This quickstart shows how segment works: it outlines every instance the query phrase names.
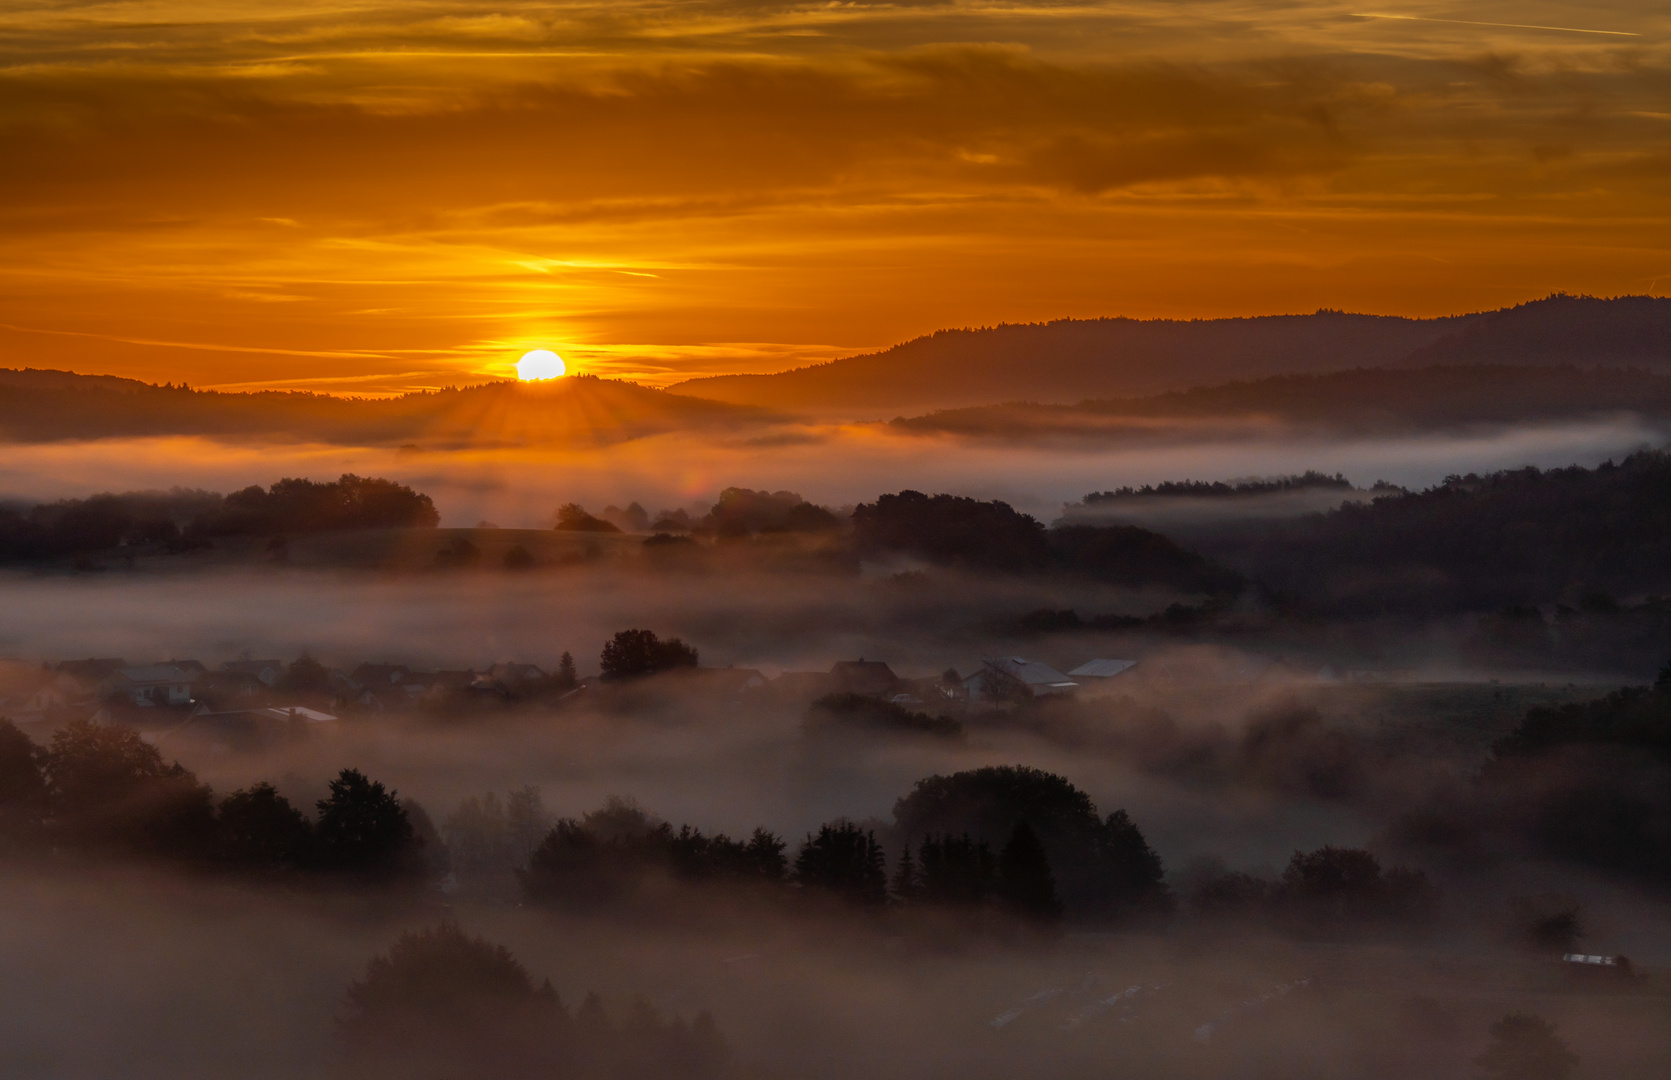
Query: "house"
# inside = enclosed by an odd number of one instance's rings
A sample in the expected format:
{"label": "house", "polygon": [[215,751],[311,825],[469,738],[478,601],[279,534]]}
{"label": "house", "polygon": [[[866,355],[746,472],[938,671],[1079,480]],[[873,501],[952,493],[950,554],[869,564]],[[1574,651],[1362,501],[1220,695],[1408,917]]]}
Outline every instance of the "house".
{"label": "house", "polygon": [[222,663],[220,668],[222,672],[253,677],[268,688],[275,687],[284,674],[284,663],[279,660],[253,660],[246,659]]}
{"label": "house", "polygon": [[120,668],[106,683],[107,691],[119,693],[141,708],[162,705],[176,706],[188,703],[193,699],[192,691],[197,675],[169,663]]}
{"label": "house", "polygon": [[489,670],[488,674],[506,686],[513,689],[531,684],[541,683],[547,679],[547,674],[537,665],[508,662],[495,663]]}
{"label": "house", "polygon": [[1062,673],[1042,663],[1015,656],[984,659],[981,668],[962,681],[971,701],[988,700],[1002,700],[1002,691],[995,693],[995,688],[1006,684],[1015,685],[1031,697],[1071,694],[1081,685]]}
{"label": "house", "polygon": [[855,661],[838,661],[833,664],[829,674],[833,684],[832,692],[857,694],[866,696],[883,697],[892,694],[901,681],[886,662],[868,661],[861,657]]}
{"label": "house", "polygon": [[190,714],[188,721],[168,734],[205,737],[223,744],[232,750],[255,752],[265,749],[274,741],[295,737],[308,727],[333,722],[338,717],[321,711],[299,706],[238,709],[215,711],[202,706]]}
{"label": "house", "polygon": [[1079,680],[1083,683],[1094,681],[1099,682],[1115,678],[1137,666],[1138,661],[1114,659],[1092,659],[1067,673],[1069,678]]}

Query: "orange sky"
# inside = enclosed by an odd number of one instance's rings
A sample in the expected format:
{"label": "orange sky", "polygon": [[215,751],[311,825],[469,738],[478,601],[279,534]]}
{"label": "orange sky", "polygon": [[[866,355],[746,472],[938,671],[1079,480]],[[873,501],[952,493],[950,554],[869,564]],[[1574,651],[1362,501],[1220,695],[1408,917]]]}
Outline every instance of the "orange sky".
{"label": "orange sky", "polygon": [[665,384],[691,373],[777,369],[896,342],[941,327],[1105,314],[1203,316],[1338,308],[1414,315],[1476,310],[1563,290],[1607,294],[1671,290],[1671,13],[1649,3],[1269,3],[1204,0],[1129,3],[949,2],[787,4],[748,0],[554,2],[13,2],[0,14],[0,366],[56,367],[222,387],[277,386],[380,393],[508,375],[524,348],[554,347],[577,369]]}

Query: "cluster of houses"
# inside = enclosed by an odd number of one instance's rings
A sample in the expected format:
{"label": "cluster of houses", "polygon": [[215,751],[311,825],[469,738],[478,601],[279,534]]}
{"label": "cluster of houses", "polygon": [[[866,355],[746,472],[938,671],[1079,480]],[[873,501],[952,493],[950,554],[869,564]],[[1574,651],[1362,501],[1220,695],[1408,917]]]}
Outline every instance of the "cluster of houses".
{"label": "cluster of houses", "polygon": [[[351,670],[328,669],[306,659],[288,665],[277,659],[237,659],[212,669],[197,660],[179,659],[136,665],[119,658],[92,658],[38,666],[0,662],[0,715],[24,726],[52,727],[73,720],[129,725],[148,731],[198,730],[234,743],[259,741],[278,729],[293,730],[334,722],[343,713],[407,712],[451,708],[463,710],[513,701],[556,700],[585,689],[585,684],[557,678],[533,664],[502,662],[482,671],[468,669],[423,671],[402,664],[363,663]],[[1008,655],[984,660],[969,676],[950,671],[938,677],[903,679],[885,662],[862,658],[835,662],[828,671],[786,671],[772,679],[750,668],[699,669],[680,673],[694,691],[716,698],[804,705],[828,694],[859,694],[910,707],[971,705],[1068,694],[1109,683],[1137,666],[1135,661],[1096,659],[1064,673],[1038,661]]]}
{"label": "cluster of houses", "polygon": [[553,679],[534,664],[500,663],[484,671],[469,670],[421,672],[404,665],[365,663],[349,671],[312,666],[300,671],[278,659],[239,659],[211,668],[190,658],[136,665],[119,658],[92,658],[36,667],[12,663],[0,671],[0,714],[22,725],[55,724],[77,719],[126,724],[146,729],[173,728],[189,721],[220,725],[269,721],[321,723],[337,720],[336,711],[404,711],[423,704],[456,699],[513,700],[534,688],[549,689]]}
{"label": "cluster of houses", "polygon": [[967,676],[950,669],[940,677],[901,679],[886,662],[863,659],[838,661],[827,671],[787,671],[770,681],[751,671],[758,680],[756,687],[778,696],[811,699],[834,693],[845,693],[880,698],[909,708],[932,703],[943,706],[950,703],[993,704],[1025,698],[1043,698],[1099,690],[1137,666],[1136,660],[1092,659],[1065,674],[1041,662],[1015,656],[986,658]]}

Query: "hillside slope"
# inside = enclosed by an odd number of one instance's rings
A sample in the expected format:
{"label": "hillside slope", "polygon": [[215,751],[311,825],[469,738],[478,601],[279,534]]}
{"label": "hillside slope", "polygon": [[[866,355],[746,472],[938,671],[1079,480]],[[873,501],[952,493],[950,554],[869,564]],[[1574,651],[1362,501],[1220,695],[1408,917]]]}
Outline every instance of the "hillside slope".
{"label": "hillside slope", "polygon": [[760,410],[675,395],[625,382],[578,376],[543,384],[496,383],[381,400],[359,400],[296,392],[224,393],[154,385],[109,377],[26,370],[0,372],[0,443],[172,435],[288,439],[365,445],[415,443],[430,447],[557,443],[577,445],[605,444],[674,430],[747,427],[773,418]]}
{"label": "hillside slope", "polygon": [[1562,364],[1636,366],[1671,372],[1671,298],[1632,296],[1609,299],[1558,295],[1482,315],[1450,334],[1416,350],[1397,365],[1411,367],[1469,364],[1557,365]]}
{"label": "hillside slope", "polygon": [[1523,423],[1568,421],[1596,417],[1630,416],[1652,422],[1671,422],[1671,375],[1636,369],[1584,369],[1572,366],[1524,367],[1481,365],[1364,369],[1317,374],[1277,376],[1140,397],[1085,401],[1073,406],[1019,402],[945,410],[892,421],[896,431],[1021,440],[1048,438],[1119,440],[1166,437],[1207,429],[1222,436],[1238,430],[1282,429],[1323,435],[1395,435]]}
{"label": "hillside slope", "polygon": [[1109,318],[943,331],[881,351],[776,374],[721,376],[688,380],[669,388],[675,393],[740,404],[863,417],[1019,401],[1056,404],[1154,394],[1229,381],[1362,368],[1484,364],[1515,365],[1637,366],[1671,372],[1671,299],[1638,296],[1603,299],[1559,295],[1495,312],[1424,320],[1323,311],[1308,315],[1186,321]]}
{"label": "hillside slope", "polygon": [[1323,311],[1317,314],[1189,321],[1125,319],[1069,320],[975,330],[946,330],[878,352],[777,374],[720,376],[688,380],[669,388],[676,393],[741,404],[808,411],[853,410],[896,411],[1016,401],[1073,402],[1090,398],[1148,394],[1234,379],[1390,364],[1464,324],[1469,317],[1422,320]]}

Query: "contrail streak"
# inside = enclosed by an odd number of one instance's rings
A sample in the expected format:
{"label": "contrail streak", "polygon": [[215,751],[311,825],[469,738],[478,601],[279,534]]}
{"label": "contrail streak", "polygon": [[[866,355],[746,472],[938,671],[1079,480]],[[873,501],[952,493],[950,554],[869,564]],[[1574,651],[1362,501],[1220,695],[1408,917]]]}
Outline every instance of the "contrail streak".
{"label": "contrail streak", "polygon": [[1614,36],[1643,36],[1639,33],[1525,24],[1515,24],[1434,18],[1378,13],[1353,13],[1353,17],[1410,21],[1421,21],[1462,25],[1506,28],[1533,29],[1549,31],[1607,35]]}

